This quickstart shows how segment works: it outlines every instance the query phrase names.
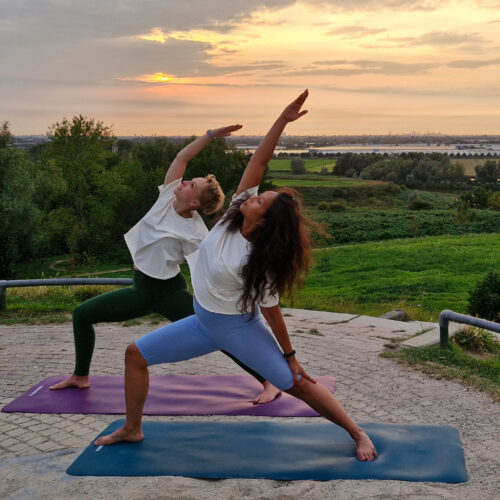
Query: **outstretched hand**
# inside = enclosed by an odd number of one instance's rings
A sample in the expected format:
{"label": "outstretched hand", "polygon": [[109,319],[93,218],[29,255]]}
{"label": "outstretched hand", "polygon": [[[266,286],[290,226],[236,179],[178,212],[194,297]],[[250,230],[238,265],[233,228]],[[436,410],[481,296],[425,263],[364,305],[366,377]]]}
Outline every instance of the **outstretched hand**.
{"label": "outstretched hand", "polygon": [[287,359],[288,363],[293,375],[294,383],[297,383],[299,379],[298,377],[299,375],[303,378],[304,378],[313,383],[316,383],[316,380],[307,374],[304,369],[296,359],[294,355],[293,357]]}
{"label": "outstretched hand", "polygon": [[308,90],[306,89],[303,93],[299,95],[296,99],[285,108],[279,117],[289,122],[291,122],[296,120],[307,113],[309,111],[305,110],[301,111],[301,108],[308,96]]}
{"label": "outstretched hand", "polygon": [[230,136],[232,132],[234,132],[242,128],[242,125],[236,124],[237,125],[232,125],[215,129],[212,130],[212,132],[216,138],[220,138]]}

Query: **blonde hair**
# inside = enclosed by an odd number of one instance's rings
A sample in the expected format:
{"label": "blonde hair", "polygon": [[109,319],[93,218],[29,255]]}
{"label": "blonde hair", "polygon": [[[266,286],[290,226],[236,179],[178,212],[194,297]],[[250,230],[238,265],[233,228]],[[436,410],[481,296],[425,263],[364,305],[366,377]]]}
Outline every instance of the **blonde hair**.
{"label": "blonde hair", "polygon": [[207,181],[206,185],[203,189],[199,199],[201,204],[200,209],[204,214],[210,215],[218,211],[222,206],[225,200],[225,196],[220,185],[213,174],[209,174],[203,178]]}

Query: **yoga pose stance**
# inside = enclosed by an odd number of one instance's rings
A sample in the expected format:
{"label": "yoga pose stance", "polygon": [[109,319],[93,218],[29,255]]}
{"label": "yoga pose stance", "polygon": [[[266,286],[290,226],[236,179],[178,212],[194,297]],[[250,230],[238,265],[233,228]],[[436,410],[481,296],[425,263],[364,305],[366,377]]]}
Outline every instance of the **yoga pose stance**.
{"label": "yoga pose stance", "polygon": [[[298,201],[291,190],[267,191],[259,195],[257,189],[279,138],[287,123],[297,120],[308,111],[300,110],[308,95],[307,89],[283,111],[250,159],[228,211],[209,233],[200,246],[196,262],[190,262],[195,299],[195,314],[146,335],[127,347],[125,357],[125,377],[126,421],[123,427],[111,434],[98,438],[94,445],[109,445],[122,441],[136,442],[142,440],[142,411],[148,392],[149,379],[148,366],[161,363],[181,361],[222,349],[228,352],[259,373],[278,388],[304,401],[326,418],[344,428],[355,441],[357,459],[365,461],[373,460],[377,453],[369,437],[349,416],[330,391],[310,377],[297,360],[278,304],[279,296],[285,292],[291,293],[295,284],[303,278],[309,267],[310,242]],[[273,334],[266,327],[263,317],[267,320]]]}
{"label": "yoga pose stance", "polygon": [[[78,306],[73,312],[73,327],[76,359],[74,373],[62,382],[54,385],[50,389],[86,388],[90,386],[89,373],[95,342],[94,324],[102,322],[116,322],[135,318],[154,312],[161,314],[173,322],[194,314],[193,299],[187,288],[179,267],[186,257],[196,251],[208,231],[196,209],[211,215],[221,208],[224,201],[224,195],[214,175],[182,181],[188,162],[192,159],[214,139],[227,136],[240,129],[242,125],[233,125],[209,131],[189,144],[179,152],[167,172],[157,200],[147,214],[124,236],[134,262],[133,286],[109,292],[91,299]],[[254,403],[264,403],[274,399],[281,392],[257,373],[229,353],[225,353],[264,385],[264,391],[254,399]]]}

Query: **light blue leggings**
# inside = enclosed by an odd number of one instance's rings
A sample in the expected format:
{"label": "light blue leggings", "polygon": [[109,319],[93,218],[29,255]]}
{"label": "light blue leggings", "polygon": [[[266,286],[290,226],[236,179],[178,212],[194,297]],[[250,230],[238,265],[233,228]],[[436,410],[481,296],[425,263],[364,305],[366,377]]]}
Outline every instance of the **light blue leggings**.
{"label": "light blue leggings", "polygon": [[281,390],[289,390],[293,385],[293,375],[274,337],[265,324],[260,311],[252,319],[250,314],[226,315],[206,311],[195,299],[194,306],[196,314],[167,325],[142,337],[136,341],[136,345],[147,362],[149,366],[157,364],[182,361],[220,350],[226,351],[254,370]]}

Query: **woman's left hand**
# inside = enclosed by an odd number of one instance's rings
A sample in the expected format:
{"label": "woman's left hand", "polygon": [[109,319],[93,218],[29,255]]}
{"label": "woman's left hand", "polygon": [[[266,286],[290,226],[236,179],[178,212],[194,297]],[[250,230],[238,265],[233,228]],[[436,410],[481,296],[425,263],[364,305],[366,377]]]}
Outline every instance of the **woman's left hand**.
{"label": "woman's left hand", "polygon": [[298,361],[295,356],[291,356],[293,357],[287,358],[288,363],[293,375],[294,383],[295,385],[299,380],[298,376],[301,375],[301,378],[304,378],[313,383],[316,383],[316,380],[308,375]]}
{"label": "woman's left hand", "polygon": [[301,108],[308,96],[308,91],[307,89],[301,94],[292,102],[284,109],[280,116],[280,118],[288,122],[291,122],[296,120],[304,115],[309,111],[305,110],[301,110]]}
{"label": "woman's left hand", "polygon": [[242,125],[236,124],[234,125],[228,126],[215,129],[211,130],[215,138],[218,138],[230,136],[232,132],[234,132],[242,128]]}

